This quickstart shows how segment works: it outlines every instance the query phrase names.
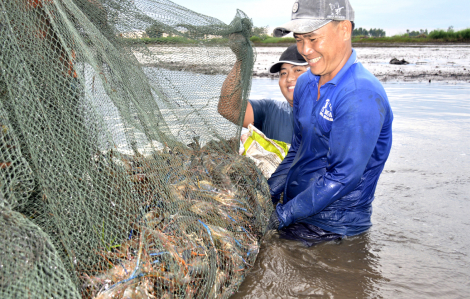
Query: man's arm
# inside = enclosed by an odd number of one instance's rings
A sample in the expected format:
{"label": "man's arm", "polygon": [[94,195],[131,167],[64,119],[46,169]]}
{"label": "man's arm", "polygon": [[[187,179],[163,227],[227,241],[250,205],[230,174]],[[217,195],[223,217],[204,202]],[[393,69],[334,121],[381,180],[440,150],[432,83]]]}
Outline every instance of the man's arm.
{"label": "man's arm", "polygon": [[[242,107],[242,93],[241,74],[242,62],[237,55],[237,60],[235,64],[225,80],[222,86],[221,94],[218,105],[218,113],[228,120],[238,125],[239,118]],[[253,108],[248,100],[244,119],[243,123],[243,127],[248,127],[249,124],[253,124],[254,120]]]}
{"label": "man's arm", "polygon": [[381,131],[387,109],[382,98],[376,93],[367,91],[351,94],[339,104],[335,111],[335,115],[330,134],[327,172],[312,183],[308,188],[284,205],[278,205],[276,209],[282,228],[304,218],[317,214],[329,205],[354,190],[360,180],[374,150]]}
{"label": "man's arm", "polygon": [[300,129],[300,124],[298,118],[297,119],[299,108],[299,99],[302,95],[301,94],[305,91],[305,87],[299,87],[294,93],[294,106],[293,104],[294,122],[293,135],[292,137],[291,146],[287,155],[286,156],[268,180],[268,184],[270,188],[270,192],[273,203],[276,204],[280,199],[280,194],[284,191],[287,175],[294,160],[296,156],[302,137]]}
{"label": "man's arm", "polygon": [[[236,61],[232,69],[223,83],[218,105],[218,112],[225,118],[233,123],[238,124],[243,101],[242,96],[243,86],[241,80],[242,75],[243,59],[249,59],[247,43],[250,44],[241,33],[232,33],[229,37],[229,46],[236,56]],[[243,122],[243,127],[248,127],[249,124],[253,124],[254,120],[254,116],[253,109],[250,103],[248,101]]]}
{"label": "man's arm", "polygon": [[291,146],[287,155],[279,165],[275,171],[268,180],[268,183],[270,190],[271,197],[274,204],[276,204],[280,199],[281,194],[284,190],[287,177],[287,175],[291,167],[292,163],[296,156],[298,147],[300,143],[300,135],[295,134],[295,126],[294,128],[294,133],[292,141]]}

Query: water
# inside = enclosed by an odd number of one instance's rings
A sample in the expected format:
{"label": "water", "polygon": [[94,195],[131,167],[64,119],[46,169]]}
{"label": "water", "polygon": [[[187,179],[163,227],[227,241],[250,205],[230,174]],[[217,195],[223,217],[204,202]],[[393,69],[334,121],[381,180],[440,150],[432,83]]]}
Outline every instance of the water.
{"label": "water", "polygon": [[[373,206],[372,228],[364,234],[345,239],[338,243],[330,242],[307,248],[297,242],[279,239],[276,233],[269,234],[263,241],[259,255],[252,271],[232,298],[464,298],[470,297],[470,216],[470,102],[470,84],[384,83],[394,114],[394,139],[391,154],[379,181]],[[264,79],[254,79],[251,98],[256,99],[268,97],[282,99],[276,80]]]}

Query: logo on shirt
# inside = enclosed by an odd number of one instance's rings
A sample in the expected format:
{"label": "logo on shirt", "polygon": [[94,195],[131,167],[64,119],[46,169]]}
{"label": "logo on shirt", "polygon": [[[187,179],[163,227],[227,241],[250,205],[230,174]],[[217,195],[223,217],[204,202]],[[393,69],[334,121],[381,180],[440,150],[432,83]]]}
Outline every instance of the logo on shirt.
{"label": "logo on shirt", "polygon": [[325,119],[329,121],[333,121],[332,108],[330,101],[330,99],[327,99],[325,104],[322,108],[320,112],[320,116],[321,116]]}
{"label": "logo on shirt", "polygon": [[327,16],[327,18],[332,19],[346,19],[344,18],[346,17],[341,15],[341,10],[345,8],[344,7],[340,7],[340,5],[337,1],[335,4],[330,3],[329,5],[331,10],[331,14]]}

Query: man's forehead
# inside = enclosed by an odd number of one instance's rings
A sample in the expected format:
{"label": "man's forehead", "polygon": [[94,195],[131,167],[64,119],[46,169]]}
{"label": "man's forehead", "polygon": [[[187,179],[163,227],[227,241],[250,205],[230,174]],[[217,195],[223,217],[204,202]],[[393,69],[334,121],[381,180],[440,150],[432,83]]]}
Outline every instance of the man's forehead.
{"label": "man's forehead", "polygon": [[316,31],[312,31],[314,32],[304,33],[294,33],[294,37],[302,37],[306,38],[319,35],[320,34]]}
{"label": "man's forehead", "polygon": [[284,69],[299,67],[304,67],[306,66],[300,65],[296,65],[288,63],[283,63],[280,68],[281,70]]}
{"label": "man's forehead", "polygon": [[336,27],[335,22],[329,22],[329,23],[319,28],[314,31],[306,33],[293,33],[294,37],[300,37],[307,38],[315,36],[318,36],[323,34],[327,34],[327,33],[332,31]]}
{"label": "man's forehead", "polygon": [[285,69],[291,68],[295,65],[287,63],[283,63],[280,68],[281,70],[284,69]]}

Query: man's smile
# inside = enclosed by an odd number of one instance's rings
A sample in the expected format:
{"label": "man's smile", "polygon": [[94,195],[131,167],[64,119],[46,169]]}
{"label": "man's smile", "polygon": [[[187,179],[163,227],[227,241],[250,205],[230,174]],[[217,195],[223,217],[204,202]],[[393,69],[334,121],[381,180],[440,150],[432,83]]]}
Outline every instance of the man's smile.
{"label": "man's smile", "polygon": [[318,62],[322,57],[323,56],[319,56],[319,57],[312,59],[308,60],[309,64],[314,64]]}

